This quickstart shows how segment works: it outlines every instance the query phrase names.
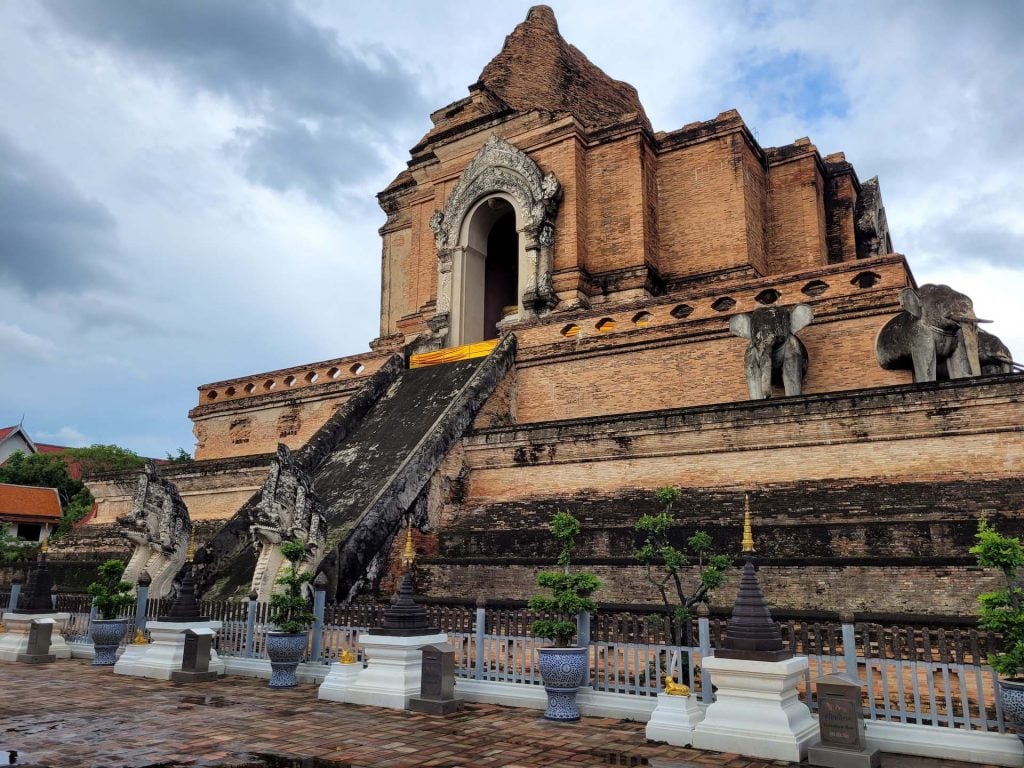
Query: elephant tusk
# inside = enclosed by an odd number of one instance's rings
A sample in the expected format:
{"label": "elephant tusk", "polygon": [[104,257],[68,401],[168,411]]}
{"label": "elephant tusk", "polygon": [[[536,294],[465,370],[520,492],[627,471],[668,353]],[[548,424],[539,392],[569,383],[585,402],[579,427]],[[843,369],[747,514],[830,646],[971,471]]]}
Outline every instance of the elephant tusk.
{"label": "elephant tusk", "polygon": [[952,316],[949,318],[960,324],[982,324],[993,323],[994,321],[985,319],[981,319],[973,316]]}

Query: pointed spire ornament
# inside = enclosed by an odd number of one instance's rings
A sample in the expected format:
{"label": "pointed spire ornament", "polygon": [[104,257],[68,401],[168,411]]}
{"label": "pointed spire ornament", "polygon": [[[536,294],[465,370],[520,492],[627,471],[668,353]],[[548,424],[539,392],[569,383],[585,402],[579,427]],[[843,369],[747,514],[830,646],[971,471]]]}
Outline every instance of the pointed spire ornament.
{"label": "pointed spire ornament", "polygon": [[754,545],[750,515],[749,494],[744,494],[744,511],[743,534],[741,545],[741,552],[745,555],[753,555],[756,551]]}
{"label": "pointed spire ornament", "polygon": [[202,622],[209,621],[209,617],[200,615],[200,607],[195,595],[195,585],[193,577],[193,561],[195,549],[195,536],[193,528],[190,538],[186,563],[184,567],[184,575],[176,598],[167,615],[159,617],[157,621],[166,622]]}
{"label": "pointed spire ornament", "polygon": [[415,551],[413,545],[410,519],[407,525],[406,541],[402,558],[403,574],[397,596],[384,612],[383,620],[380,626],[371,630],[372,634],[399,636],[415,636],[435,634],[439,632],[439,628],[431,626],[427,618],[425,608],[414,601],[413,566],[415,558]]}
{"label": "pointed spire ornament", "polygon": [[743,533],[741,545],[745,560],[740,582],[740,586],[728,626],[724,646],[715,651],[716,657],[762,661],[780,661],[792,658],[793,653],[784,647],[779,628],[773,621],[753,563],[754,545],[750,515],[749,496],[745,494]]}
{"label": "pointed spire ornament", "polygon": [[404,569],[409,569],[414,564],[415,558],[415,553],[412,536],[411,519],[406,528],[407,534],[401,562]]}

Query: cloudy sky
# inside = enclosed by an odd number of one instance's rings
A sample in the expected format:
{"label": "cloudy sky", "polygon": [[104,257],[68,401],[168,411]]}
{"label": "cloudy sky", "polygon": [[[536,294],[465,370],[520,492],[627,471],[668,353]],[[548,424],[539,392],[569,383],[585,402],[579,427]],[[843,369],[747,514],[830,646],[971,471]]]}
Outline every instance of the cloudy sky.
{"label": "cloudy sky", "polygon": [[[528,9],[529,3],[231,0],[132,2],[125,0],[3,0],[0,11],[0,426],[21,420],[35,439],[68,444],[117,443],[154,457],[194,444],[187,415],[200,383],[360,352],[377,333],[380,252],[377,231],[384,218],[373,197],[403,168],[409,147],[429,128],[428,113],[462,96]],[[1024,149],[1023,143],[1024,2],[644,2],[631,5],[586,0],[553,3],[562,34],[609,74],[636,86],[656,130],[671,130],[736,107],[765,147],[809,135],[823,155],[843,150],[863,180],[879,174],[896,250],[908,254],[919,282],[947,282],[972,295],[979,312],[1024,360]]]}

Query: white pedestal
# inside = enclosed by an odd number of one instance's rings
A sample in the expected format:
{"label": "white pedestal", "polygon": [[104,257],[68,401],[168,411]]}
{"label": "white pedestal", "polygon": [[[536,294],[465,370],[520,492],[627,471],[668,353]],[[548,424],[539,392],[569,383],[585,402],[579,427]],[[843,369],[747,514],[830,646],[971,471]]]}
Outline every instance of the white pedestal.
{"label": "white pedestal", "polygon": [[8,630],[0,635],[0,661],[16,662],[18,654],[26,654],[28,646],[28,637],[32,620],[47,618],[56,621],[51,637],[50,652],[58,659],[67,659],[71,657],[71,649],[64,638],[63,633],[70,618],[70,613],[42,613],[26,614],[14,612],[4,612],[0,620]]}
{"label": "white pedestal", "polygon": [[420,695],[422,654],[420,649],[426,645],[447,642],[447,634],[440,633],[431,635],[405,637],[367,634],[361,635],[359,641],[368,665],[344,693],[344,702],[349,703],[399,709],[407,709],[411,697]]}
{"label": "white pedestal", "polygon": [[712,657],[702,660],[702,668],[710,672],[712,682],[717,688],[717,699],[706,711],[704,720],[695,726],[692,745],[699,749],[738,753],[746,756],[798,762],[805,758],[809,744],[818,738],[818,727],[809,710],[798,698],[797,687],[803,678],[808,664],[806,657],[797,657],[777,662],[764,662]]}
{"label": "white pedestal", "polygon": [[335,662],[330,665],[327,676],[318,688],[317,699],[345,702],[345,693],[355,681],[363,670],[363,666],[361,662],[345,663]]}
{"label": "white pedestal", "polygon": [[[145,627],[150,633],[152,642],[146,645],[129,645],[114,666],[114,673],[164,680],[170,680],[172,672],[181,670],[186,630],[209,629],[218,632],[223,624],[219,621],[193,622],[163,622],[150,620]],[[223,676],[225,671],[224,662],[218,657],[215,650],[211,649],[209,670]],[[141,652],[134,650],[141,648]]]}
{"label": "white pedestal", "polygon": [[646,727],[645,735],[648,740],[665,742],[677,746],[688,746],[692,744],[694,728],[704,717],[704,713],[698,705],[694,696],[671,696],[659,692],[656,706]]}

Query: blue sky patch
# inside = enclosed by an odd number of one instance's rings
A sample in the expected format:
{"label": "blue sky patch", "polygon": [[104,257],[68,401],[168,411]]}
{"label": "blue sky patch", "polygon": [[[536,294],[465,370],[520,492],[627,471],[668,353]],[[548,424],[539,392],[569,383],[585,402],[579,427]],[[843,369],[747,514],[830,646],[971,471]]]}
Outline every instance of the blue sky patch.
{"label": "blue sky patch", "polygon": [[808,123],[829,116],[845,119],[851,107],[836,71],[827,63],[797,52],[775,53],[765,57],[751,55],[747,64],[740,72],[737,83],[740,90],[750,94],[759,102],[767,116],[790,114]]}

